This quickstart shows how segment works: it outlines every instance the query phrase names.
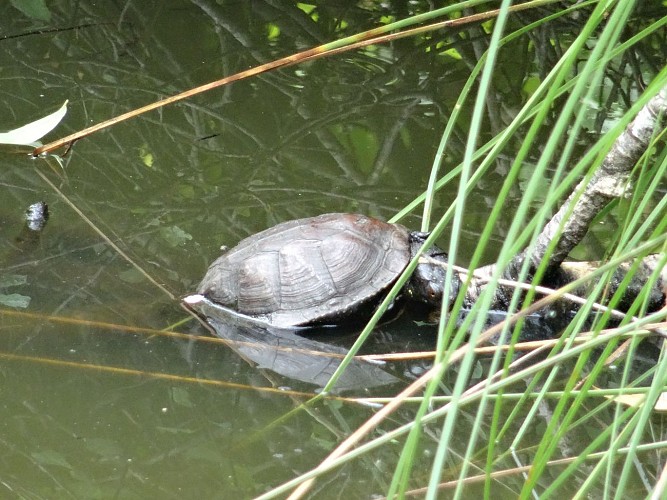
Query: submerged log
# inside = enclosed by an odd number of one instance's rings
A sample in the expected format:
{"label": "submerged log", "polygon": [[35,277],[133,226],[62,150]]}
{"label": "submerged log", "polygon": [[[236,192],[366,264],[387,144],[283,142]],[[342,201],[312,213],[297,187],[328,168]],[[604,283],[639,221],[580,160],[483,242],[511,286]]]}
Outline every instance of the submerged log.
{"label": "submerged log", "polygon": [[[609,298],[616,293],[624,279],[631,273],[630,282],[624,287],[622,297],[617,307],[620,311],[627,311],[635,300],[639,297],[642,292],[646,293],[647,303],[647,311],[651,312],[659,310],[667,305],[665,301],[667,293],[667,268],[664,263],[667,258],[664,254],[652,254],[638,261],[626,261],[615,270],[611,280],[607,283],[606,294]],[[560,267],[556,278],[562,283],[568,283],[587,276],[599,267],[600,262],[563,262]],[[578,290],[576,294],[585,297],[591,292],[592,282]]]}
{"label": "submerged log", "polygon": [[[611,278],[606,284],[603,303],[616,294],[623,284],[622,296],[615,307],[618,311],[627,312],[640,295],[644,292],[646,299],[647,312],[654,312],[667,306],[667,254],[653,254],[637,261],[626,261],[616,268]],[[509,300],[517,287],[526,290],[534,288],[538,295],[554,293],[556,289],[578,280],[591,276],[604,263],[600,262],[568,262],[563,263],[549,275],[549,281],[542,286],[537,286],[512,280],[501,279],[490,309],[495,310],[506,310]],[[479,297],[483,290],[492,279],[493,266],[486,266],[473,272],[473,277],[465,299],[466,304],[469,308]],[[574,308],[577,303],[583,303],[592,292],[599,280],[591,279],[571,293],[563,296],[559,301],[569,303]],[[464,281],[467,277],[465,272],[459,272],[459,278]],[[622,284],[629,275],[629,283]],[[562,310],[567,305],[560,305]]]}

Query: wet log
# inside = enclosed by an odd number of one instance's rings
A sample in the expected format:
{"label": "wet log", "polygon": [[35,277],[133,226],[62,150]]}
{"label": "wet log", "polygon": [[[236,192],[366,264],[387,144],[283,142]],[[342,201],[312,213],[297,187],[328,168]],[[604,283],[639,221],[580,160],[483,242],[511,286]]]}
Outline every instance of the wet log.
{"label": "wet log", "polygon": [[[631,277],[629,283],[623,285],[622,296],[615,307],[618,311],[627,312],[641,294],[645,292],[647,299],[647,312],[654,312],[667,306],[667,254],[651,254],[637,261],[625,261],[616,268],[610,280],[606,282],[603,304],[616,294],[629,273]],[[534,288],[538,296],[554,293],[556,289],[580,279],[590,277],[603,263],[599,262],[563,262],[563,263],[549,275],[549,283],[536,287],[530,284],[507,279],[501,279],[490,310],[506,310],[509,299],[517,287],[526,290]],[[484,288],[492,279],[493,265],[474,270],[471,285],[467,291],[466,304],[469,308],[478,299]],[[591,280],[559,299],[560,304],[551,304],[558,309],[576,308],[576,304],[583,303],[592,292],[598,280]],[[461,280],[467,279],[466,272],[462,270],[459,274]]]}
{"label": "wet log", "polygon": [[[624,287],[622,297],[617,307],[619,311],[627,311],[642,292],[646,292],[647,302],[647,310],[651,312],[656,311],[667,305],[665,301],[667,292],[667,268],[665,264],[666,256],[662,254],[652,254],[638,261],[627,261],[623,263],[615,270],[611,280],[607,282],[606,294],[609,298],[616,293],[624,279],[631,273],[631,278],[628,284]],[[569,283],[581,278],[588,276],[600,266],[601,262],[563,262],[560,267],[557,274],[558,283]],[[581,288],[574,293],[585,298],[592,290],[592,282]]]}

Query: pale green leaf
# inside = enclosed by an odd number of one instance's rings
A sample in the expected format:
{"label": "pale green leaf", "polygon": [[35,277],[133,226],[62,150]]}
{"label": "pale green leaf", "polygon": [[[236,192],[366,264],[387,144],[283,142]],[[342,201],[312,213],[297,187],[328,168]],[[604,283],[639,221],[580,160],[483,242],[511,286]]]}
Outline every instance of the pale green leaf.
{"label": "pale green leaf", "polygon": [[173,226],[169,227],[161,228],[160,233],[162,237],[171,247],[175,247],[182,244],[185,244],[187,241],[192,240],[192,236],[177,226]]}
{"label": "pale green leaf", "polygon": [[22,285],[27,283],[27,275],[17,275],[9,274],[11,275],[0,276],[0,288]]}
{"label": "pale green leaf", "polygon": [[29,18],[47,22],[51,20],[51,14],[44,0],[11,0],[11,4]]}
{"label": "pale green leaf", "polygon": [[11,131],[4,133],[0,133],[0,144],[25,145],[31,145],[56,127],[65,115],[67,110],[67,100],[62,107],[55,112],[49,115]]}
{"label": "pale green leaf", "polygon": [[15,294],[0,294],[0,304],[8,307],[24,309],[28,307],[31,299],[31,297],[18,294],[14,293]]}
{"label": "pale green leaf", "polygon": [[46,450],[42,451],[34,452],[32,454],[33,459],[41,466],[61,466],[69,469],[73,468],[71,466],[64,456],[60,452],[53,450]]}

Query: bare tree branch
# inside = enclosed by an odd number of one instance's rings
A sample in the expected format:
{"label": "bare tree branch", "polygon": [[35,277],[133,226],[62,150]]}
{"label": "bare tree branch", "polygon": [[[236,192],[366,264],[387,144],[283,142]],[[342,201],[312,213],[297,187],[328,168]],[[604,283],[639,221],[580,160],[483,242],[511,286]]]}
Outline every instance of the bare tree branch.
{"label": "bare tree branch", "polygon": [[[599,214],[602,208],[615,198],[621,198],[633,190],[629,177],[631,171],[647,149],[660,124],[660,118],[667,112],[667,88],[664,88],[640,110],[636,117],[619,137],[588,184],[584,186],[582,182],[545,227],[539,237],[530,257],[535,268],[545,258],[547,249],[554,239],[558,237],[558,243],[549,257],[548,269],[555,269],[564,261],[577,244],[581,242],[594,218]],[[581,196],[577,199],[578,193],[583,190]],[[562,234],[558,229],[563,225]]]}
{"label": "bare tree branch", "polygon": [[[526,257],[531,259],[531,271],[535,270],[543,260],[548,258],[547,271],[552,281],[562,281],[563,276],[569,276],[569,271],[562,269],[561,265],[575,246],[579,244],[587,232],[593,220],[608,203],[615,199],[629,195],[633,188],[630,178],[631,171],[648,148],[652,139],[661,126],[661,119],[667,112],[667,87],[665,87],[640,110],[636,117],[618,138],[591,179],[582,181],[549,222],[538,237],[536,244],[531,250],[522,252],[513,259],[504,271],[504,278],[517,281]],[[497,268],[495,264],[477,269],[466,298],[468,304],[475,302]],[[508,304],[508,288],[499,285],[491,308],[504,309]],[[664,287],[667,280],[663,277],[657,285],[655,293],[665,293]],[[547,258],[547,250],[555,239],[556,243],[552,253]]]}

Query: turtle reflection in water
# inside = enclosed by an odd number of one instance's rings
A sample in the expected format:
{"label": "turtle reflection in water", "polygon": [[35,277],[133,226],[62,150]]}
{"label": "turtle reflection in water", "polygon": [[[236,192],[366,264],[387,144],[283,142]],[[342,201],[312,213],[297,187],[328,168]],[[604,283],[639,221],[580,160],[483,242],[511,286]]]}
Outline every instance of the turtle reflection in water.
{"label": "turtle reflection in water", "polygon": [[[369,315],[424,243],[427,234],[408,231],[403,225],[386,223],[363,215],[335,213],[285,222],[247,238],[213,262],[197,290],[197,294],[186,298],[186,303],[195,304],[198,296],[271,326],[282,328],[321,325],[334,325]],[[441,303],[446,269],[436,263],[423,263],[418,266],[402,292],[404,297],[436,306]],[[438,261],[446,263],[446,254],[433,246],[425,254]],[[459,282],[456,276],[451,293],[457,294]]]}
{"label": "turtle reflection in water", "polygon": [[[324,387],[338,368],[347,351],[345,348],[298,334],[293,328],[287,329],[272,326],[262,325],[252,318],[237,313],[212,302],[201,295],[193,295],[185,298],[183,304],[187,310],[193,313],[216,336],[226,341],[229,346],[244,359],[252,362],[260,369],[266,369],[295,381],[303,382],[320,387]],[[400,380],[385,370],[385,362],[351,359],[344,372],[340,374],[333,392],[366,390],[395,383]]]}

